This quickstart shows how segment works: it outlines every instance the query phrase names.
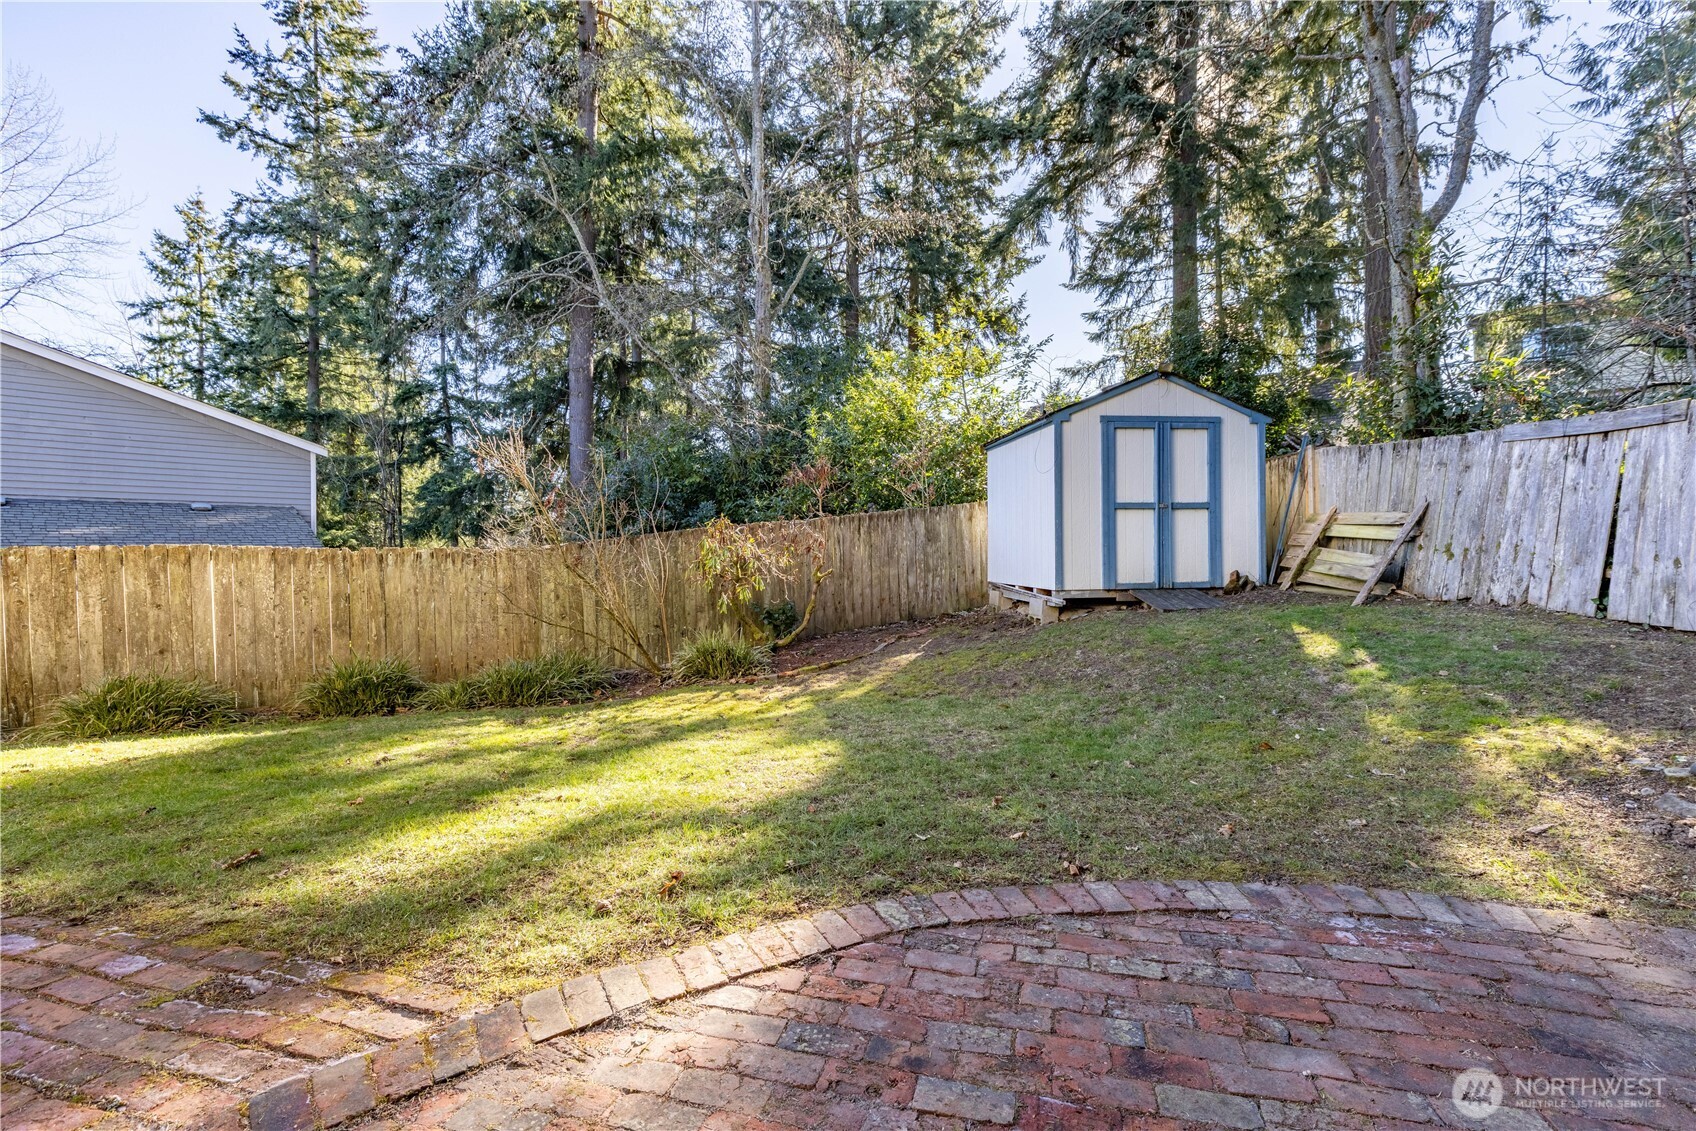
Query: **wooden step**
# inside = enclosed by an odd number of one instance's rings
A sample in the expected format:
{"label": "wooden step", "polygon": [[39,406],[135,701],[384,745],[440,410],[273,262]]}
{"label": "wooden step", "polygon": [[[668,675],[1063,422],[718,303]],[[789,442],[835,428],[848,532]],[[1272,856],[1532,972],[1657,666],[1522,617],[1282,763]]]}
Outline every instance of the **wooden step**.
{"label": "wooden step", "polygon": [[1370,525],[1333,523],[1325,534],[1326,538],[1350,538],[1392,541],[1397,538],[1399,525]]}
{"label": "wooden step", "polygon": [[1399,527],[1409,518],[1409,512],[1352,512],[1338,514],[1335,520],[1338,523],[1348,525],[1389,525]]}

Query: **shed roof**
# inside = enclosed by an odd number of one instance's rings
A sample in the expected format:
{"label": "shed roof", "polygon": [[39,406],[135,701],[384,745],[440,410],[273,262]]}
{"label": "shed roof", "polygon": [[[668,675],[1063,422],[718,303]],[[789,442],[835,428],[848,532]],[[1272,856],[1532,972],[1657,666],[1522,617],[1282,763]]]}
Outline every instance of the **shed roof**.
{"label": "shed roof", "polygon": [[318,444],[193,399],[160,386],[132,377],[118,370],[7,331],[0,331],[0,342],[7,348],[69,368],[81,374],[104,380],[134,392],[138,392],[173,405],[237,427],[262,437],[308,451],[319,456],[328,455],[327,449]]}
{"label": "shed roof", "polygon": [[1271,423],[1270,417],[1245,407],[1219,394],[1165,371],[1152,370],[1142,375],[1110,386],[1091,396],[1049,412],[989,442],[986,449],[1002,444],[1057,420],[1064,420],[1075,412],[1157,380],[1165,380],[1212,400],[1243,415],[1260,424]]}
{"label": "shed roof", "polygon": [[0,508],[0,546],[55,546],[191,544],[314,547],[320,545],[309,519],[293,506],[217,504],[211,511],[194,511],[188,504],[155,502],[8,497]]}

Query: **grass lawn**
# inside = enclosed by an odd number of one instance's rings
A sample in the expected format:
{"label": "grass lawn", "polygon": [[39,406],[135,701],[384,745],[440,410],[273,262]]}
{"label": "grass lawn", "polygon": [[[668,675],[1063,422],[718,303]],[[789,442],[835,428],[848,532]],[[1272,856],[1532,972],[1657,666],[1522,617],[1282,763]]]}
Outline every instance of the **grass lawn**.
{"label": "grass lawn", "polygon": [[[2,775],[7,909],[86,917],[141,929],[379,965],[497,994],[794,913],[889,892],[1063,879],[1071,860],[1093,877],[1327,879],[1485,896],[1688,924],[1696,920],[1696,852],[1631,824],[1623,756],[1696,748],[1696,637],[1565,617],[1402,602],[1366,608],[1261,599],[1202,614],[1105,613],[1038,630],[1012,618],[964,617],[868,660],[789,683],[685,689],[567,709],[415,715],[343,722],[272,721],[191,736],[10,748]],[[226,871],[220,864],[257,849],[260,859]]]}

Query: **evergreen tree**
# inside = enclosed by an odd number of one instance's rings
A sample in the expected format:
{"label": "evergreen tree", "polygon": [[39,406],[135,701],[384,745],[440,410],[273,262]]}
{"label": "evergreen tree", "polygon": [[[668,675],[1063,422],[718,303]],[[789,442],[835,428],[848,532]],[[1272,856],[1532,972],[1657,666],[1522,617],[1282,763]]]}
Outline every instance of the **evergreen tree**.
{"label": "evergreen tree", "polygon": [[130,318],[141,325],[138,335],[143,345],[142,372],[148,379],[203,401],[216,401],[222,393],[218,355],[220,313],[229,279],[230,262],[219,225],[206,208],[203,195],[198,193],[174,209],[183,227],[180,239],[157,230],[142,259],[154,286],[151,294],[129,305]]}
{"label": "evergreen tree", "polygon": [[[1030,35],[1033,71],[1019,91],[1023,147],[1034,169],[1029,186],[1012,204],[1009,229],[1039,241],[1053,220],[1065,224],[1065,243],[1077,264],[1077,284],[1096,293],[1106,307],[1096,320],[1114,348],[1147,327],[1150,304],[1166,309],[1165,355],[1176,370],[1191,377],[1201,376],[1203,303],[1199,279],[1204,258],[1202,217],[1222,169],[1242,147],[1244,78],[1254,68],[1236,40],[1241,27],[1234,7],[1181,0],[1172,3],[1127,5],[1105,0],[1058,0]],[[1100,207],[1111,213],[1092,231],[1089,224]]]}
{"label": "evergreen tree", "polygon": [[232,212],[232,236],[246,244],[263,246],[274,276],[258,319],[245,324],[245,333],[261,335],[246,350],[297,372],[304,396],[296,409],[309,439],[320,439],[326,428],[326,401],[334,403],[363,363],[354,312],[362,296],[364,265],[350,254],[351,230],[363,205],[359,149],[376,134],[381,49],[367,24],[363,0],[267,0],[266,7],[281,34],[281,47],[256,47],[238,28],[224,83],[244,106],[238,114],[201,113],[222,139],[263,160],[267,179],[254,193],[239,198]]}
{"label": "evergreen tree", "polygon": [[1615,0],[1613,10],[1621,19],[1609,27],[1600,43],[1581,48],[1576,59],[1578,75],[1589,94],[1583,108],[1616,116],[1619,125],[1602,170],[1591,181],[1592,194],[1614,214],[1605,231],[1607,299],[1612,312],[1629,326],[1632,345],[1661,351],[1682,362],[1682,374],[1653,391],[1675,396],[1696,381],[1696,6],[1677,0]]}

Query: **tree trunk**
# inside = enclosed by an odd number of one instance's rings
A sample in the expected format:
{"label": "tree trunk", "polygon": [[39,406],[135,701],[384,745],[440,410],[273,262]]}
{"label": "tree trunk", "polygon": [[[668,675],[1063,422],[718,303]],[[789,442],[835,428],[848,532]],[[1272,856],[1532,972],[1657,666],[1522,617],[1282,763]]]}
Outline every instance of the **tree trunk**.
{"label": "tree trunk", "polygon": [[438,333],[439,361],[439,394],[441,399],[443,422],[444,450],[450,454],[455,445],[454,411],[453,407],[447,345],[447,333],[445,328],[439,328]]}
{"label": "tree trunk", "polygon": [[1446,182],[1433,206],[1425,209],[1418,149],[1419,129],[1414,98],[1414,55],[1418,48],[1417,35],[1398,35],[1398,5],[1392,0],[1368,0],[1359,5],[1359,38],[1369,86],[1370,114],[1378,116],[1383,152],[1385,234],[1389,266],[1389,370],[1393,421],[1400,436],[1417,435],[1423,428],[1421,400],[1440,389],[1439,359],[1420,344],[1418,279],[1429,238],[1442,224],[1465,186],[1476,136],[1476,117],[1489,88],[1495,0],[1480,0],[1475,14],[1465,96],[1456,113]]}
{"label": "tree trunk", "polygon": [[306,389],[306,409],[305,438],[316,443],[320,437],[321,384],[322,384],[319,270],[321,257],[319,235],[315,229],[309,238],[306,286],[307,290]]}
{"label": "tree trunk", "polygon": [[1172,218],[1172,282],[1171,352],[1175,369],[1180,375],[1194,377],[1201,349],[1199,285],[1198,281],[1199,219],[1204,193],[1197,114],[1200,8],[1198,0],[1187,0],[1174,9],[1177,70],[1174,85],[1175,144],[1167,172]]}
{"label": "tree trunk", "polygon": [[[597,236],[589,190],[586,184],[578,208],[577,227],[583,245],[579,250],[585,261],[579,266],[568,318],[568,474],[572,485],[582,488],[589,480],[593,432],[594,388],[594,329],[598,303],[590,262],[596,254]],[[595,160],[598,104],[597,0],[579,0],[578,29],[578,125],[583,137],[583,161],[586,166]]]}
{"label": "tree trunk", "polygon": [[1381,128],[1375,100],[1369,99],[1364,139],[1365,161],[1361,221],[1364,245],[1363,270],[1363,336],[1362,375],[1370,384],[1386,380],[1389,343],[1391,335],[1390,292],[1390,255],[1387,234],[1387,204],[1384,157]]}
{"label": "tree trunk", "polygon": [[747,0],[750,26],[749,57],[750,87],[749,208],[749,237],[753,266],[754,285],[750,350],[757,404],[762,412],[769,409],[772,389],[771,364],[773,324],[772,266],[770,259],[770,205],[767,179],[764,110],[764,49],[763,0]]}

